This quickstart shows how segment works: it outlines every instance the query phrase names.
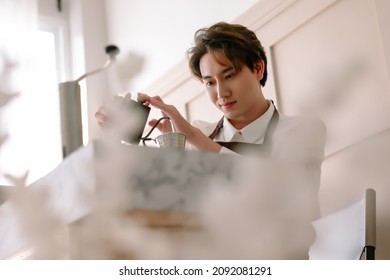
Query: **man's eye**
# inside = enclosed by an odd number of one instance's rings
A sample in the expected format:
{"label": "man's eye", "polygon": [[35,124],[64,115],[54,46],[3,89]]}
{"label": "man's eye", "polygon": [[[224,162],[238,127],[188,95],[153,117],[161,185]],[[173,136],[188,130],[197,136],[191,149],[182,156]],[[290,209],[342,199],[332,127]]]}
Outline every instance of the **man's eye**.
{"label": "man's eye", "polygon": [[225,76],[225,79],[230,79],[234,77],[234,74],[229,74]]}

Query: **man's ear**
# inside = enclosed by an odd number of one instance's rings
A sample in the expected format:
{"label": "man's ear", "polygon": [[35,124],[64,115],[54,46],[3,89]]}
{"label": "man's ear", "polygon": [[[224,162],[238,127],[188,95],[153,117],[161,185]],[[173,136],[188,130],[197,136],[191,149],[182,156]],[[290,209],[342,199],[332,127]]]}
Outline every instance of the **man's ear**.
{"label": "man's ear", "polygon": [[260,61],[256,62],[254,67],[255,69],[255,71],[259,80],[261,80],[263,78],[264,70],[264,61],[262,60],[258,60]]}

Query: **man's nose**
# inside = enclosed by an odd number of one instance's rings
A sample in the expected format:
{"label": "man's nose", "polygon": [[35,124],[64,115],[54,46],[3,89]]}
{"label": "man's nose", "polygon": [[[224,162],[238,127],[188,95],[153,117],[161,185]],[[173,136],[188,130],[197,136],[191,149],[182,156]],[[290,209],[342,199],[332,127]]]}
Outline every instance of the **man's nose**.
{"label": "man's nose", "polygon": [[217,83],[217,97],[220,98],[225,98],[230,95],[229,91],[226,86],[222,83]]}

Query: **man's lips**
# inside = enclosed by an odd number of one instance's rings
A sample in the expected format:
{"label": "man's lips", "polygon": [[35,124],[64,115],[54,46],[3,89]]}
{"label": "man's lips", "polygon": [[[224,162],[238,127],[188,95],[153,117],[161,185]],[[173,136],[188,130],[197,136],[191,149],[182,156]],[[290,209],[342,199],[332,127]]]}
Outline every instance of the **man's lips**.
{"label": "man's lips", "polygon": [[229,102],[226,102],[218,105],[221,107],[225,109],[228,109],[232,107],[236,102],[237,101],[233,101]]}

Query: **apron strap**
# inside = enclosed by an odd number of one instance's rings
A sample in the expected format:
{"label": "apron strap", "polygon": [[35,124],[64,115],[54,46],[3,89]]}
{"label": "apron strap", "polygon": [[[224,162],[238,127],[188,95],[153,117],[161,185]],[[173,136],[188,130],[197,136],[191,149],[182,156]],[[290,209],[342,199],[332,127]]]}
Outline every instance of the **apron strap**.
{"label": "apron strap", "polygon": [[222,117],[217,124],[215,129],[214,130],[208,137],[212,140],[214,140],[214,139],[216,136],[220,131],[223,126],[223,123],[224,117]]}

